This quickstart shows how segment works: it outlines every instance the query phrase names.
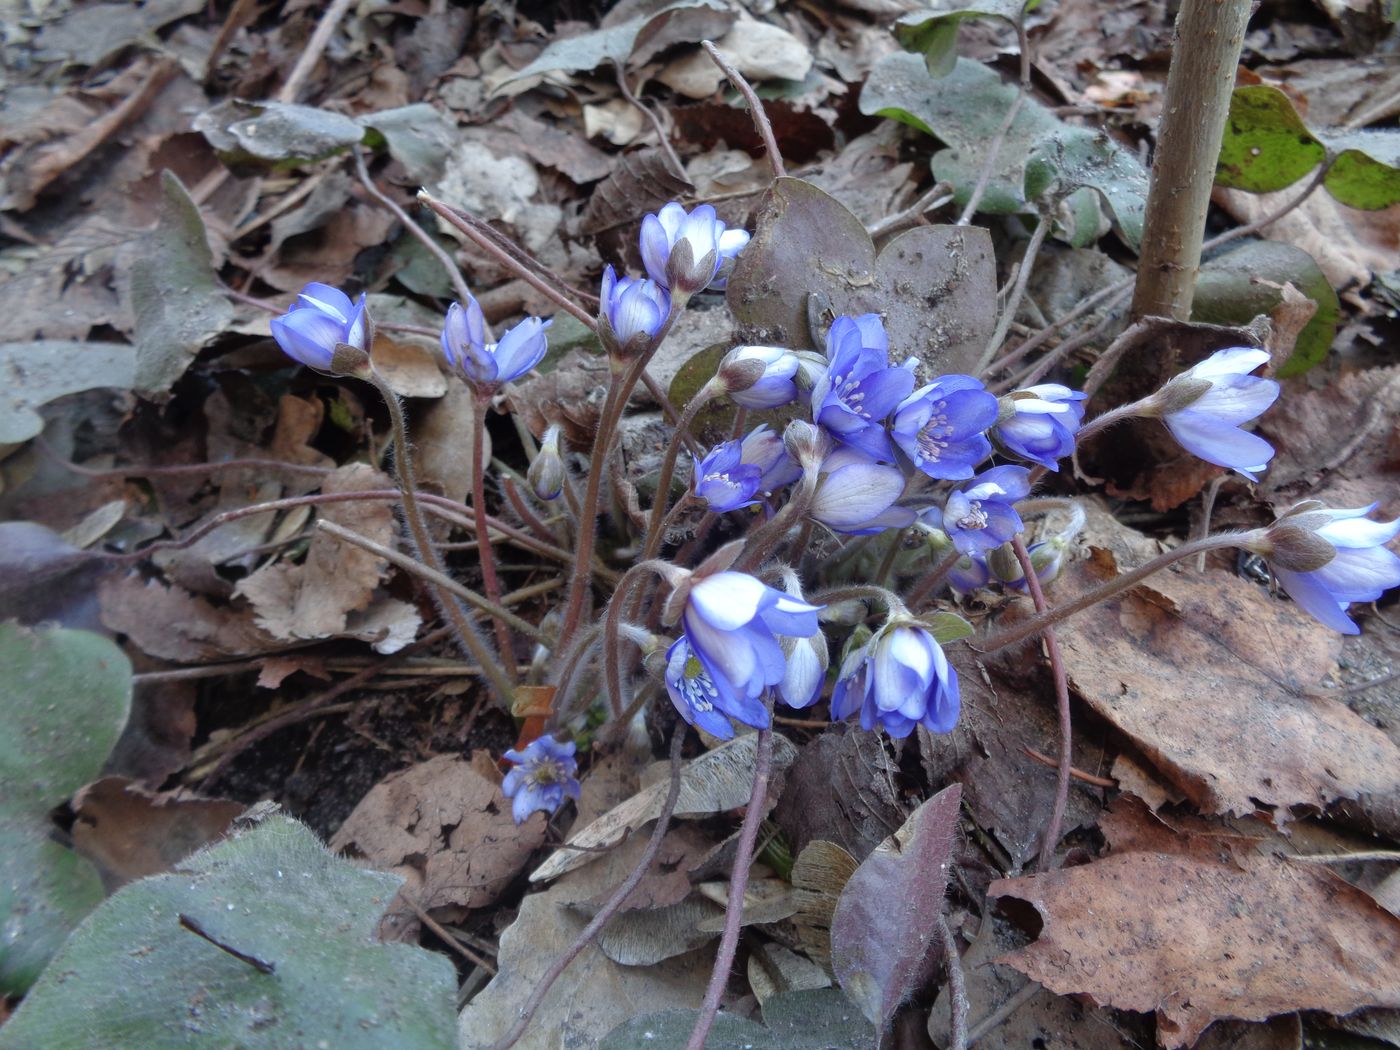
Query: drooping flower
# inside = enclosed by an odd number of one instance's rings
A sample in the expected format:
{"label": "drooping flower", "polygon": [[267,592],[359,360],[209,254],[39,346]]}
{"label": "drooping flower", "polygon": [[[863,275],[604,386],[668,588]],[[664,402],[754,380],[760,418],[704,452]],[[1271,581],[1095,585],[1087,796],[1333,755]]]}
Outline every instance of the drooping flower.
{"label": "drooping flower", "polygon": [[887,338],[877,316],[870,314],[857,318],[840,316],[833,323],[827,337],[828,369],[813,387],[811,399],[813,419],[841,442],[858,449],[872,458],[886,462],[894,462],[893,447],[883,425],[886,416],[910,394],[914,384],[913,368],[889,365]]}
{"label": "drooping flower", "polygon": [[959,678],[931,633],[916,622],[892,617],[867,643],[851,652],[844,662],[832,697],[832,719],[841,720],[859,711],[862,728],[869,730],[881,725],[893,738],[907,737],[919,723],[932,732],[947,733],[955,727],[960,711]]}
{"label": "drooping flower", "polygon": [[369,352],[365,294],[354,303],[340,290],[324,284],[312,283],[304,287],[287,313],[271,320],[270,326],[273,337],[284,352],[298,362],[321,372],[330,371],[336,347],[344,343],[363,352]]}
{"label": "drooping flower", "polygon": [[731,400],[744,407],[759,410],[782,407],[796,400],[798,392],[794,377],[799,367],[798,357],[791,351],[783,348],[753,345],[737,346],[726,354],[716,372]]}
{"label": "drooping flower", "polygon": [[1254,481],[1275,453],[1273,447],[1263,438],[1240,429],[1240,425],[1254,419],[1267,410],[1280,395],[1278,382],[1249,374],[1271,358],[1267,350],[1242,347],[1222,349],[1176,377],[1145,402],[1144,415],[1159,415],[1178,443],[1189,452],[1210,463],[1235,470]]}
{"label": "drooping flower", "polygon": [[1081,403],[1087,395],[1058,384],[1042,384],[1013,392],[1001,400],[1001,417],[992,434],[998,446],[1008,453],[1041,465],[1058,472],[1058,461],[1073,452],[1076,434],[1082,422],[1084,410]]}
{"label": "drooping flower", "polygon": [[1258,530],[1244,546],[1267,559],[1277,581],[1295,602],[1325,625],[1343,634],[1359,634],[1359,628],[1346,612],[1351,602],[1376,600],[1388,589],[1400,585],[1400,557],[1383,546],[1400,533],[1400,520],[1379,523],[1365,517],[1379,505],[1350,509],[1330,509],[1310,500],[1292,509],[1266,530]]}
{"label": "drooping flower", "polygon": [[1023,524],[1012,504],[1028,495],[1030,487],[1029,469],[1017,466],[1000,466],[987,470],[967,484],[949,493],[942,512],[942,527],[958,550],[967,555],[983,555],[1006,542],[1023,530]]}
{"label": "drooping flower", "polygon": [[704,576],[705,566],[681,582],[666,605],[668,612],[677,604],[686,647],[682,650],[674,646],[668,655],[668,687],[678,708],[684,703],[699,715],[704,711],[693,704],[706,700],[746,724],[761,727],[768,725],[766,710],[758,701],[765,691],[784,680],[786,661],[778,636],[808,637],[818,632],[817,614],[821,609],[767,586],[753,576],[737,571],[716,571]]}
{"label": "drooping flower", "polygon": [[730,739],[735,735],[731,719],[758,728],[765,728],[769,723],[768,711],[761,699],[742,696],[723,676],[713,675],[696,654],[686,637],[682,635],[668,648],[665,678],[668,694],[677,710],[685,721],[720,739]]}
{"label": "drooping flower", "polygon": [[757,495],[768,496],[797,480],[801,475],[802,469],[789,454],[781,436],[765,424],[761,424],[742,439],[741,446],[741,462],[756,466],[760,472]]}
{"label": "drooping flower", "polygon": [[692,479],[694,494],[705,501],[711,511],[722,513],[753,505],[762,479],[762,471],[758,466],[742,462],[742,442],[731,440],[714,447],[701,459],[695,459]]}
{"label": "drooping flower", "polygon": [[479,306],[473,297],[465,309],[455,301],[449,308],[440,339],[447,362],[478,388],[493,388],[516,379],[533,369],[543,358],[548,349],[545,331],[553,322],[535,317],[528,317],[504,333],[497,343],[484,342],[484,320]]}
{"label": "drooping flower", "polygon": [[709,286],[723,289],[724,279],[717,280],[722,263],[727,259],[734,259],[750,240],[748,232],[738,229],[728,229],[711,205],[699,205],[688,214],[680,203],[670,202],[655,213],[643,217],[640,238],[642,260],[651,279],[674,294],[691,295]]}
{"label": "drooping flower", "polygon": [[550,424],[541,439],[539,451],[528,467],[527,478],[536,496],[542,500],[551,501],[561,495],[566,476],[566,471],[561,448],[561,427],[557,424]]}
{"label": "drooping flower", "polygon": [[895,505],[904,492],[907,481],[901,471],[891,465],[878,463],[853,448],[838,448],[821,462],[819,478],[808,513],[812,518],[835,531],[848,534],[867,534],[911,525],[915,517],[913,510]]}
{"label": "drooping flower", "polygon": [[610,332],[625,356],[633,356],[643,347],[656,338],[671,310],[671,297],[665,288],[654,281],[630,277],[618,278],[612,266],[608,265],[605,269],[601,285],[599,322]]}
{"label": "drooping flower", "polygon": [[986,390],[980,381],[965,375],[945,375],[909,395],[896,407],[892,431],[894,439],[918,470],[935,479],[958,480],[971,478],[977,465],[991,455],[991,446],[985,432],[997,421],[998,400]]}
{"label": "drooping flower", "polygon": [[506,750],[504,757],[516,766],[506,774],[502,786],[503,795],[512,800],[512,815],[515,823],[521,824],[536,810],[551,814],[557,812],[566,796],[579,799],[580,787],[577,778],[576,744],[572,741],[562,742],[546,734],[534,740],[522,750]]}

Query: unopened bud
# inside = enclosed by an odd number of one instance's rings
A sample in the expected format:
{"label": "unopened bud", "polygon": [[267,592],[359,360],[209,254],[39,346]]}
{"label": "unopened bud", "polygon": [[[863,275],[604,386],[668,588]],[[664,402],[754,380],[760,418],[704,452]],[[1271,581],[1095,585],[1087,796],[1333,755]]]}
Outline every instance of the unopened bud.
{"label": "unopened bud", "polygon": [[1019,560],[1016,556],[1012,544],[1008,542],[990,551],[986,556],[987,565],[992,575],[1002,582],[1013,584],[1023,579],[1023,574]]}
{"label": "unopened bud", "polygon": [[555,500],[561,494],[565,480],[565,468],[561,448],[559,424],[552,424],[546,430],[542,438],[539,452],[530,464],[527,473],[527,478],[536,496],[545,501]]}
{"label": "unopened bud", "polygon": [[806,471],[818,471],[827,451],[827,443],[819,429],[810,423],[799,419],[790,422],[784,432],[783,440],[789,455]]}

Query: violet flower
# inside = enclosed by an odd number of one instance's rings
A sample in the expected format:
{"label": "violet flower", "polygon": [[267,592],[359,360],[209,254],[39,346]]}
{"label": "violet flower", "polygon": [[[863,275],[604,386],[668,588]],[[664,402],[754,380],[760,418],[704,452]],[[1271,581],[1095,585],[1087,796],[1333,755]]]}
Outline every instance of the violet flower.
{"label": "violet flower", "polygon": [[545,331],[553,322],[535,317],[528,317],[510,329],[496,343],[486,343],[484,336],[484,316],[473,296],[465,309],[457,302],[451,303],[440,337],[440,342],[448,363],[476,387],[491,389],[516,379],[533,369],[543,358],[548,349]]}
{"label": "violet flower", "polygon": [[888,340],[877,315],[871,314],[857,318],[842,316],[833,322],[827,338],[828,369],[814,386],[811,397],[813,419],[839,441],[858,449],[873,459],[889,462],[894,460],[893,447],[883,425],[886,416],[910,394],[914,384],[914,375],[911,367],[890,367],[888,356]]}
{"label": "violet flower", "polygon": [[859,711],[862,729],[871,730],[878,725],[895,738],[907,737],[919,723],[934,733],[948,733],[956,726],[960,711],[959,678],[931,633],[914,621],[892,618],[863,646],[853,651],[845,660],[833,694],[831,709],[833,719],[841,720]]}
{"label": "violet flower", "polygon": [[731,739],[735,735],[731,719],[760,729],[769,725],[768,710],[762,699],[743,696],[723,677],[712,673],[696,654],[686,637],[682,635],[667,650],[667,663],[664,677],[668,693],[679,714],[688,724],[699,728],[719,739]]}
{"label": "violet flower", "polygon": [[753,497],[759,490],[763,471],[756,465],[742,462],[742,444],[735,439],[713,447],[702,459],[695,459],[692,479],[694,494],[705,501],[712,512],[723,513],[753,505],[759,501]]}
{"label": "violet flower", "polygon": [[618,278],[612,266],[608,265],[605,269],[600,290],[600,325],[610,332],[625,356],[633,356],[658,336],[671,310],[671,297],[665,288],[654,281],[629,277]]}
{"label": "violet flower", "polygon": [[1400,557],[1383,546],[1400,533],[1400,520],[1379,523],[1366,518],[1379,504],[1353,509],[1327,509],[1316,501],[1307,501],[1289,511],[1269,528],[1248,534],[1252,539],[1242,545],[1266,558],[1279,584],[1298,605],[1327,626],[1343,634],[1359,634],[1359,628],[1346,612],[1349,603],[1377,600],[1387,589],[1400,585]]}
{"label": "violet flower", "polygon": [[1082,422],[1084,409],[1081,403],[1088,395],[1058,384],[1042,384],[1013,392],[1001,401],[1003,419],[994,427],[993,436],[997,444],[1007,453],[1041,465],[1052,471],[1058,471],[1058,461],[1073,453],[1075,436]]}
{"label": "violet flower", "polygon": [[1242,347],[1219,350],[1170,381],[1146,402],[1146,415],[1159,415],[1178,443],[1189,452],[1210,463],[1235,470],[1254,481],[1274,455],[1274,448],[1264,439],[1240,429],[1240,425],[1258,417],[1276,401],[1280,391],[1278,382],[1248,374],[1271,359],[1267,350]]}
{"label": "violet flower", "polygon": [[674,294],[688,296],[709,286],[721,290],[725,284],[719,273],[722,263],[735,257],[749,243],[750,235],[741,229],[728,229],[710,204],[699,205],[688,214],[680,203],[670,202],[655,213],[643,217],[640,238],[642,260],[651,279]]}
{"label": "violet flower", "polygon": [[794,379],[799,367],[799,360],[793,352],[784,348],[754,345],[746,345],[733,348],[720,363],[717,374],[730,398],[742,407],[758,410],[778,408],[797,400],[798,390]]}
{"label": "violet flower", "polygon": [[973,479],[971,483],[949,493],[942,512],[942,527],[958,550],[967,555],[983,555],[1006,542],[1022,531],[1024,525],[1012,504],[1028,495],[1030,487],[1029,469],[1017,466],[998,466],[990,469]]}
{"label": "violet flower", "polygon": [[946,375],[912,393],[896,407],[892,430],[894,440],[919,470],[934,479],[957,480],[971,478],[975,468],[992,453],[986,432],[998,419],[998,401],[978,380],[966,375]]}
{"label": "violet flower", "polygon": [[859,535],[908,526],[916,519],[913,510],[895,505],[905,489],[906,480],[902,472],[893,466],[878,463],[852,448],[840,448],[828,455],[821,463],[819,478],[808,513],[812,518],[836,532]]}
{"label": "violet flower", "polygon": [[580,786],[576,778],[577,762],[574,757],[576,746],[572,741],[562,742],[546,734],[534,740],[521,751],[511,750],[505,752],[504,757],[516,766],[506,774],[502,786],[503,795],[512,800],[512,815],[516,824],[521,824],[536,810],[551,814],[557,812],[566,796],[579,799]]}
{"label": "violet flower", "polygon": [[304,287],[287,313],[271,320],[270,326],[273,337],[284,352],[300,363],[321,372],[330,371],[336,347],[341,344],[347,344],[365,353],[369,351],[365,294],[353,302],[339,289],[320,283],[311,283]]}
{"label": "violet flower", "polygon": [[766,497],[797,480],[802,474],[801,468],[789,454],[781,436],[762,423],[741,440],[741,463],[755,465],[761,472],[756,494]]}

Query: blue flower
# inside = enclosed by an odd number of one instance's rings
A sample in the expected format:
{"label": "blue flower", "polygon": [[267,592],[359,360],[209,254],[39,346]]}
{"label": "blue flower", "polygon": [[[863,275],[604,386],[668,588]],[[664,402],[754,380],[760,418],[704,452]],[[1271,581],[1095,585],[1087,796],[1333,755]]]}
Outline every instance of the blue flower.
{"label": "blue flower", "polygon": [[612,333],[619,347],[630,356],[656,338],[671,310],[671,297],[665,288],[653,281],[629,277],[618,278],[612,266],[605,267],[600,294],[600,322]]}
{"label": "blue flower", "polygon": [[1168,382],[1150,401],[1175,439],[1187,451],[1208,462],[1237,471],[1255,481],[1257,472],[1263,470],[1275,452],[1266,440],[1240,429],[1240,425],[1262,415],[1278,397],[1280,388],[1275,381],[1248,374],[1271,359],[1266,350],[1238,347],[1220,350]]}
{"label": "blue flower", "polygon": [[509,750],[503,756],[516,766],[506,774],[501,789],[505,797],[512,799],[512,815],[515,823],[521,824],[536,810],[552,815],[560,808],[566,796],[579,799],[580,786],[576,778],[577,762],[574,757],[576,746],[573,741],[561,742],[548,735],[535,739],[521,751]]}
{"label": "blue flower", "polygon": [[1006,542],[1023,530],[1023,523],[1012,505],[1030,492],[1029,469],[1016,466],[998,466],[990,469],[973,479],[972,483],[952,491],[948,496],[942,512],[942,526],[956,548],[966,555],[983,555]]}
{"label": "blue flower", "polygon": [[887,338],[877,316],[870,313],[859,318],[838,317],[832,325],[827,338],[828,369],[814,386],[811,397],[813,420],[842,442],[858,449],[874,459],[893,463],[894,451],[883,425],[886,416],[910,394],[914,384],[913,370],[907,367],[889,367]]}
{"label": "blue flower", "polygon": [[295,360],[311,368],[324,372],[330,370],[336,346],[343,343],[368,353],[366,298],[363,293],[354,303],[340,290],[321,283],[311,283],[304,287],[287,313],[270,321],[272,335],[283,351]]}
{"label": "blue flower", "polygon": [[657,214],[647,214],[642,221],[640,246],[643,262],[650,278],[659,285],[679,294],[690,295],[709,286],[721,290],[725,283],[723,279],[718,279],[721,266],[726,260],[733,260],[751,239],[745,230],[728,230],[711,205],[699,205],[688,214],[680,203],[672,202],[662,207]]}
{"label": "blue flower", "polygon": [[759,501],[753,498],[758,491],[762,477],[762,470],[756,465],[743,463],[741,442],[732,439],[712,448],[703,459],[694,460],[693,482],[694,494],[705,501],[711,511],[722,513],[753,505]]}
{"label": "blue flower", "polygon": [[1009,417],[998,423],[993,433],[998,445],[1008,453],[1041,465],[1058,472],[1058,461],[1073,452],[1076,434],[1082,422],[1084,409],[1081,403],[1088,395],[1058,384],[1042,384],[1013,392],[1001,402],[1012,412]]}
{"label": "blue flower", "polygon": [[[729,702],[730,697],[747,705],[784,679],[786,660],[777,636],[808,637],[817,633],[819,606],[810,605],[768,586],[747,573],[724,571],[700,578],[691,578],[680,620],[686,642],[722,698]],[[737,718],[751,725],[760,725],[751,704]]]}
{"label": "blue flower", "polygon": [[686,637],[682,635],[668,648],[665,680],[669,696],[677,710],[685,721],[720,739],[731,739],[734,735],[731,719],[758,728],[769,726],[768,711],[762,699],[741,696],[725,678],[711,672],[696,654]]}
{"label": "blue flower", "polygon": [[962,555],[949,571],[947,578],[952,589],[960,594],[967,594],[986,586],[990,580],[990,570],[984,557],[977,555]]}
{"label": "blue flower", "polygon": [[932,634],[914,621],[891,620],[864,645],[852,652],[845,660],[833,694],[831,709],[833,719],[841,720],[859,711],[862,728],[870,730],[879,725],[895,738],[907,737],[919,723],[934,733],[949,733],[956,725],[960,711],[959,679]]}
{"label": "blue flower", "polygon": [[822,460],[818,481],[808,513],[811,517],[834,531],[849,534],[867,534],[911,525],[915,517],[913,510],[895,505],[907,486],[901,470],[887,464],[878,463],[852,448],[840,448]]}
{"label": "blue flower", "polygon": [[553,323],[536,317],[528,317],[510,329],[495,343],[485,343],[484,338],[484,319],[474,296],[464,310],[456,301],[449,308],[440,339],[447,362],[463,374],[471,383],[480,387],[492,388],[518,378],[533,369],[543,358],[549,346],[544,331]]}
{"label": "blue flower", "polygon": [[761,472],[756,494],[766,497],[797,480],[802,474],[801,468],[789,454],[781,437],[764,423],[743,438],[741,445],[741,462],[756,466]]}
{"label": "blue flower", "polygon": [[1390,587],[1400,586],[1400,557],[1383,546],[1400,533],[1400,520],[1378,523],[1365,517],[1379,504],[1353,509],[1328,509],[1311,502],[1299,505],[1262,533],[1263,540],[1244,545],[1267,558],[1276,580],[1296,603],[1325,625],[1343,634],[1359,634],[1359,629],[1346,612],[1349,603],[1376,600]]}
{"label": "blue flower", "polygon": [[798,392],[794,379],[799,367],[799,360],[792,351],[777,347],[746,345],[733,348],[721,361],[717,373],[731,399],[743,407],[758,410],[778,408],[797,400]]}
{"label": "blue flower", "polygon": [[897,407],[892,428],[894,440],[918,469],[931,478],[953,480],[971,478],[976,466],[992,454],[986,431],[997,421],[998,400],[986,390],[980,381],[965,375],[946,375],[910,394]]}

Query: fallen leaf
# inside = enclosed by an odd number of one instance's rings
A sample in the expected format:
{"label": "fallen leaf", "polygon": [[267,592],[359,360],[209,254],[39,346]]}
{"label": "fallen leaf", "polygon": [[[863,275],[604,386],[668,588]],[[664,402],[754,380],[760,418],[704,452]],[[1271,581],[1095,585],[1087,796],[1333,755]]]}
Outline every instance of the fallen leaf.
{"label": "fallen leaf", "polygon": [[[373,867],[392,870],[411,869],[416,876],[402,892],[412,894],[417,904],[427,910],[446,907],[473,909],[490,906],[527,863],[530,856],[545,841],[547,821],[537,813],[519,827],[513,822],[509,802],[501,795],[499,774],[488,752],[477,751],[470,762],[457,755],[442,755],[391,774],[370,790],[331,839],[330,848],[367,861]],[[410,910],[400,903],[390,912]]]}
{"label": "fallen leaf", "polygon": [[[801,81],[812,67],[813,55],[803,43],[784,28],[742,16],[727,33],[715,41],[715,45],[728,61],[750,82],[776,79]],[[695,50],[667,64],[656,75],[657,80],[688,98],[705,99],[714,94],[725,81],[724,74],[703,50]]]}
{"label": "fallen leaf", "polygon": [[[1094,711],[1128,735],[1146,758],[1194,804],[1207,813],[1247,814],[1266,806],[1278,823],[1293,819],[1292,806],[1322,808],[1341,798],[1394,799],[1400,791],[1400,751],[1386,736],[1340,702],[1311,693],[1331,667],[1339,648],[1339,638],[1296,608],[1237,576],[1217,571],[1201,577],[1188,567],[1161,572],[1148,583],[1071,618],[1056,629],[1071,685]],[[1119,573],[1111,553],[1096,547],[1089,559],[1074,564],[1055,584],[1051,602],[1067,602]]]}
{"label": "fallen leaf", "polygon": [[98,592],[102,623],[110,630],[126,635],[133,643],[151,656],[183,663],[206,663],[282,649],[287,644],[272,637],[254,623],[251,610],[234,610],[216,604],[176,586],[168,586],[157,580],[143,580],[139,575],[111,576],[101,582]]}
{"label": "fallen leaf", "polygon": [[884,1032],[898,1010],[930,980],[936,967],[945,961],[937,928],[945,907],[944,899],[957,826],[961,796],[961,785],[953,784],[919,806],[895,834],[883,842],[862,862],[843,889],[831,925],[833,970],[843,989],[858,1004],[868,1020]]}
{"label": "fallen leaf", "polygon": [[108,893],[133,880],[168,871],[180,861],[223,835],[234,819],[247,808],[243,803],[221,799],[206,799],[184,790],[155,793],[123,777],[107,776],[83,788],[72,802],[76,815],[72,836],[77,850],[97,865]]}
{"label": "fallen leaf", "polygon": [[131,347],[116,343],[83,343],[58,340],[43,340],[34,342],[10,342],[0,346],[0,374],[5,377],[6,392],[3,396],[6,412],[0,415],[0,444],[18,444],[43,431],[43,420],[36,409],[62,396],[79,391],[103,387],[129,389],[134,381],[137,356]]}
{"label": "fallen leaf", "polygon": [[1255,847],[1255,841],[1220,830],[1181,834],[1154,819],[1138,801],[1124,798],[1100,823],[1112,849],[1107,857],[1085,865],[993,883],[989,897],[1019,899],[1033,905],[1045,925],[1037,942],[999,959],[1059,994],[1086,994],[1097,1004],[1157,1014],[1158,1041],[1166,1048],[1189,1046],[1218,1018],[1259,1020],[1305,1008],[1345,1014],[1364,1006],[1400,1006],[1400,920],[1319,864],[1296,864]]}

